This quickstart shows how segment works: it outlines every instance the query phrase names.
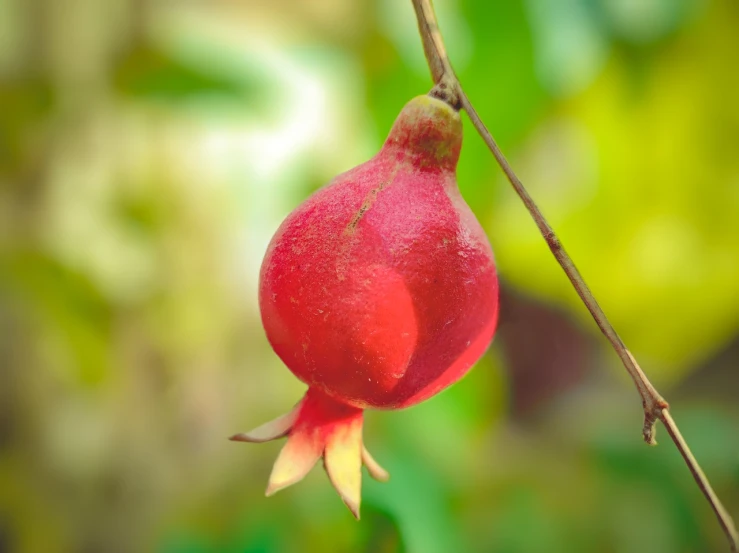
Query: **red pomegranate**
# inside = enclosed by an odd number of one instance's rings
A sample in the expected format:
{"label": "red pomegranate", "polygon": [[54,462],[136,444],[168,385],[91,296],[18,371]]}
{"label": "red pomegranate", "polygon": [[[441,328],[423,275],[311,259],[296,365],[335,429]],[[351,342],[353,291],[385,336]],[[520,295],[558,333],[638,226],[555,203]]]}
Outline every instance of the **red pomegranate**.
{"label": "red pomegranate", "polygon": [[462,141],[462,126],[459,113],[444,102],[428,95],[413,98],[402,110],[378,155],[336,178],[293,211],[282,224],[269,245],[261,270],[259,300],[264,329],[275,352],[295,375],[309,386],[306,394],[291,412],[248,433],[234,435],[232,441],[262,442],[285,436],[289,437],[275,464],[267,487],[267,496],[302,479],[322,456],[331,483],[355,516],[359,517],[362,462],[373,477],[384,481],[388,476],[362,445],[363,409],[401,409],[428,399],[462,377],[487,349],[495,331],[498,309],[498,285],[492,250],[483,230],[458,191],[455,173]]}

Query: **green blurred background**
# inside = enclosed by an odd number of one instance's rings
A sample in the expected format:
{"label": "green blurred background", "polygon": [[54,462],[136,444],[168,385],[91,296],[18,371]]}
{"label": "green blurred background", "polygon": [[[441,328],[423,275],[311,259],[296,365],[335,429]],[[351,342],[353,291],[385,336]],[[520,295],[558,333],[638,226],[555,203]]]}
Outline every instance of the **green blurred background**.
{"label": "green blurred background", "polygon": [[[395,552],[702,553],[728,550],[717,523],[663,430],[657,449],[642,444],[640,399],[468,122],[459,172],[460,188],[490,235],[504,285],[500,329],[493,346],[467,378],[439,396],[408,411],[368,413],[365,442],[394,477],[385,485],[365,478],[362,522],[355,523],[318,468],[296,487],[265,500],[263,489],[280,444],[244,445],[225,440],[290,409],[304,389],[272,353],[261,329],[256,299],[259,264],[269,238],[285,215],[318,186],[374,154],[404,102],[431,87],[409,0],[0,0],[0,552]],[[452,59],[469,95],[570,251],[627,344],[671,403],[674,415],[731,513],[739,515],[739,43],[739,3],[726,0],[436,0],[438,14]]]}

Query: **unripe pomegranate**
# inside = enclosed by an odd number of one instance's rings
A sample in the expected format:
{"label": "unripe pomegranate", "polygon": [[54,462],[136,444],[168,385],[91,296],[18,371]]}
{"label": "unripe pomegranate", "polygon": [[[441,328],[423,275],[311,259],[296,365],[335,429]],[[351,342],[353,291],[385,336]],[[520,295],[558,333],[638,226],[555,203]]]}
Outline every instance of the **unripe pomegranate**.
{"label": "unripe pomegranate", "polygon": [[236,441],[261,442],[285,436],[289,437],[275,464],[267,487],[267,496],[302,479],[321,456],[332,484],[358,519],[359,513],[362,462],[373,477],[384,481],[388,476],[362,445],[363,409],[401,409],[428,399],[462,377],[486,350],[495,332],[498,309],[498,285],[492,251],[484,231],[458,191],[455,173],[462,141],[462,126],[459,113],[443,101],[426,95],[412,99],[402,110],[380,152],[370,160],[341,175],[301,204],[286,218],[271,241],[261,268],[259,300],[263,324],[274,351],[297,377],[308,385],[307,393],[291,412],[248,433],[232,436]]}

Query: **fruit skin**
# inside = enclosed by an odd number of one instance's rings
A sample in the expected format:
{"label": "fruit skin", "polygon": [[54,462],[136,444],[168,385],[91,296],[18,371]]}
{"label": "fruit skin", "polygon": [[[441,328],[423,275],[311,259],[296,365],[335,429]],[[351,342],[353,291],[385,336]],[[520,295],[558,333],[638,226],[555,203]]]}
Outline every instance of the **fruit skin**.
{"label": "fruit skin", "polygon": [[462,142],[462,127],[459,113],[439,99],[419,95],[402,109],[382,149],[374,158],[339,176],[295,209],[280,226],[269,246],[261,268],[259,300],[263,324],[272,348],[292,372],[310,387],[306,395],[291,412],[250,432],[232,436],[234,441],[261,442],[287,436],[288,441],[275,462],[267,490],[267,496],[302,479],[321,456],[332,484],[358,519],[361,494],[361,467],[364,463],[372,477],[383,481],[389,476],[369,455],[362,441],[363,408],[398,409],[426,400],[462,377],[484,352],[494,335],[498,313],[498,283],[492,251],[484,231],[459,193],[455,173]]}
{"label": "fruit skin", "polygon": [[423,96],[413,99],[402,111],[381,151],[369,161],[335,178],[290,214],[273,237],[262,266],[260,282],[260,309],[267,336],[276,353],[299,379],[338,400],[362,408],[403,408],[424,400],[462,377],[488,346],[495,330],[498,308],[498,286],[492,252],[485,234],[459,192],[454,175],[463,137],[459,114],[439,99]]}

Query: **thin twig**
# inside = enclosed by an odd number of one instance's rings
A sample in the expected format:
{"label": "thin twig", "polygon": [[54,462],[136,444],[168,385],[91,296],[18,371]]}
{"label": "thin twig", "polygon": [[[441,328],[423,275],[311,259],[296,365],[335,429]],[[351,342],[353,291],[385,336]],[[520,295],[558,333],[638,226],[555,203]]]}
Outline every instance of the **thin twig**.
{"label": "thin twig", "polygon": [[733,520],[714,491],[708,479],[695,458],[672,417],[668,409],[664,409],[661,413],[660,419],[666,428],[670,436],[686,463],[701,491],[708,501],[729,541],[732,552],[736,553],[739,549],[739,537]]}
{"label": "thin twig", "polygon": [[452,68],[439,30],[431,0],[412,0],[416,14],[425,54],[435,86],[431,93],[455,106],[461,106],[468,114],[473,125],[490,150],[512,186],[529,212],[550,249],[598,326],[613,347],[632,379],[642,400],[644,412],[643,438],[649,445],[655,445],[655,425],[657,420],[662,421],[699,487],[714,511],[734,553],[739,553],[739,538],[734,522],[715,493],[671,416],[668,404],[651,383],[609,321],[572,260],[565,250],[555,233],[513,170],[491,134],[482,121],[464,91]]}

